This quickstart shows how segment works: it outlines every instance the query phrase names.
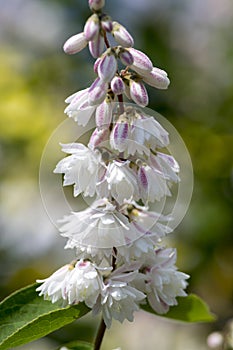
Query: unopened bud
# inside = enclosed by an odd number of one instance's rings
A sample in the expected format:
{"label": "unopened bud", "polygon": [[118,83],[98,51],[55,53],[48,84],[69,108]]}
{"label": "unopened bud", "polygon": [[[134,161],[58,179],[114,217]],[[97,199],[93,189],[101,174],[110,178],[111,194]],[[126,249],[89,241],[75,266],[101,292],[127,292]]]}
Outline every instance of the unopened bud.
{"label": "unopened bud", "polygon": [[146,172],[144,168],[144,166],[141,166],[138,171],[138,176],[139,188],[142,188],[145,192],[145,190],[148,191],[148,181]]}
{"label": "unopened bud", "polygon": [[126,66],[130,66],[134,63],[134,59],[131,53],[126,49],[122,49],[122,51],[121,49],[118,55],[123,65],[124,64]]}
{"label": "unopened bud", "polygon": [[93,69],[96,74],[98,74],[98,67],[102,59],[103,58],[98,57],[100,58],[97,58],[94,64]]}
{"label": "unopened bud", "polygon": [[111,81],[111,88],[112,92],[116,95],[120,95],[120,94],[124,93],[125,89],[125,85],[121,77],[117,76],[115,76]]}
{"label": "unopened bud", "polygon": [[102,81],[98,78],[93,82],[93,83],[89,89],[88,92],[88,100],[90,105],[95,105],[101,103],[105,99],[108,87],[108,84]]}
{"label": "unopened bud", "polygon": [[105,0],[89,0],[89,6],[91,10],[97,11],[101,9],[103,6],[104,8],[105,2]]}
{"label": "unopened bud", "polygon": [[129,48],[128,50],[132,55],[134,60],[132,66],[131,64],[131,68],[140,74],[145,74],[145,72],[149,72],[152,71],[153,67],[153,65],[149,57],[142,52],[133,48]]}
{"label": "unopened bud", "polygon": [[84,34],[87,41],[94,40],[96,37],[99,31],[99,19],[97,15],[95,14],[93,14],[87,21],[84,27]]}
{"label": "unopened bud", "polygon": [[106,15],[107,16],[104,16],[101,20],[101,25],[102,29],[106,31],[107,32],[111,32],[113,28],[113,26],[112,21],[110,17]]}
{"label": "unopened bud", "polygon": [[98,66],[98,70],[97,68],[99,78],[103,81],[108,82],[113,78],[116,73],[117,67],[117,61],[114,55],[114,54],[109,53],[111,54],[106,54],[101,60]]}
{"label": "unopened bud", "polygon": [[96,123],[96,124],[98,128],[108,128],[112,120],[112,109],[111,98],[107,98],[97,107],[95,115]]}
{"label": "unopened bud", "polygon": [[84,48],[86,47],[87,43],[87,41],[83,32],[70,37],[67,41],[66,41],[63,47],[64,52],[68,54],[74,54],[79,52]]}
{"label": "unopened bud", "polygon": [[127,121],[120,121],[116,123],[111,133],[110,137],[110,141],[111,147],[120,151],[121,152],[125,151],[127,142],[128,142],[129,126]]}
{"label": "unopened bud", "polygon": [[145,107],[148,103],[148,95],[146,89],[144,85],[141,81],[138,81],[130,80],[130,96],[133,101],[137,104],[142,107]]}
{"label": "unopened bud", "polygon": [[98,33],[95,39],[91,41],[89,41],[89,50],[91,54],[94,58],[98,58],[102,53],[104,50],[104,40],[103,36]]}
{"label": "unopened bud", "polygon": [[159,89],[167,89],[170,83],[170,81],[168,77],[166,72],[158,68],[154,67],[152,71],[143,75],[143,81],[149,85]]}
{"label": "unopened bud", "polygon": [[126,28],[117,22],[114,21],[112,24],[113,24],[112,34],[117,42],[118,43],[122,46],[125,47],[131,47],[134,45],[134,41],[132,37],[126,29]]}
{"label": "unopened bud", "polygon": [[110,132],[108,128],[98,129],[97,127],[92,134],[89,141],[88,147],[92,149],[96,148],[96,147],[101,145],[102,143],[107,141],[109,138],[109,134]]}

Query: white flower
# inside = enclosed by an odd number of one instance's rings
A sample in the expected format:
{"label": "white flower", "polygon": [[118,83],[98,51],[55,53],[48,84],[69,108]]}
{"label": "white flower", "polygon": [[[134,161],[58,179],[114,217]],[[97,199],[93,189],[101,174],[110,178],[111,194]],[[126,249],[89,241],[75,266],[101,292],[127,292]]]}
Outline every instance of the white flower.
{"label": "white flower", "polygon": [[[141,236],[138,232],[138,238],[148,237],[153,239],[153,243],[160,242],[160,239],[172,231],[168,226],[168,224],[172,219],[169,215],[165,216],[160,213],[149,211],[146,206],[138,206],[135,202],[131,201],[131,202],[128,206],[127,210],[128,212],[128,216],[131,222],[132,227],[139,232],[141,232]],[[132,243],[129,241],[128,246]]]}
{"label": "white flower", "polygon": [[136,161],[139,168],[137,173],[140,197],[144,203],[150,202],[159,201],[162,197],[167,196],[171,196],[171,192],[170,189],[172,182],[176,183],[180,180],[177,174],[179,171],[179,166],[175,159],[170,155],[165,154],[158,152],[155,154],[151,153],[146,163],[141,160]]}
{"label": "white flower", "polygon": [[79,259],[84,259],[92,261],[95,261],[96,264],[102,264],[100,263],[104,260],[103,259],[108,262],[111,267],[112,259],[112,255],[114,255],[114,253],[113,248],[110,248],[102,249],[90,246],[85,246],[76,244],[76,255],[78,258]]}
{"label": "white flower", "polygon": [[64,304],[76,304],[84,301],[87,306],[91,308],[95,304],[98,297],[103,287],[102,279],[99,274],[95,266],[91,262],[81,260],[74,264],[66,265],[61,268],[45,280],[38,280],[37,283],[44,283],[35,290],[40,291],[40,296],[44,294],[44,298],[50,300],[54,303],[60,299],[64,299]]}
{"label": "white flower", "polygon": [[162,197],[171,195],[170,191],[165,178],[163,174],[160,174],[153,170],[154,169],[147,165],[143,165],[139,167],[138,176],[138,181],[139,185],[140,197],[143,201],[145,203],[149,202],[147,201],[154,202],[155,200],[159,201]]}
{"label": "white flower", "polygon": [[94,151],[79,143],[75,143],[71,144],[62,144],[62,151],[66,152],[71,154],[71,155],[62,159],[57,165],[53,173],[64,173],[64,180],[63,185],[66,186],[74,184],[74,196],[78,196],[82,191],[85,196],[94,196],[96,189],[96,184],[98,181],[98,173],[101,167],[101,157],[98,151]]}
{"label": "white flower", "polygon": [[66,99],[65,102],[70,104],[66,107],[66,108],[64,112],[68,115],[68,117],[72,118],[80,125],[84,126],[88,123],[94,112],[97,106],[91,106],[88,101],[89,93],[89,88],[80,91],[73,94]]}
{"label": "white flower", "polygon": [[133,126],[133,132],[134,138],[139,144],[143,144],[149,148],[153,149],[153,150],[157,148],[158,147],[164,147],[168,146],[169,143],[168,132],[152,117],[140,114],[134,121]]}
{"label": "white flower", "polygon": [[97,188],[98,194],[102,197],[108,197],[110,194],[119,204],[123,204],[124,200],[129,200],[132,198],[139,198],[137,180],[134,172],[129,166],[130,161],[122,161],[114,160],[108,164],[105,175],[104,174],[103,180],[99,184]]}
{"label": "white flower", "polygon": [[134,260],[143,262],[148,256],[154,254],[154,249],[156,244],[157,246],[160,241],[160,239],[158,239],[157,235],[146,235],[142,237],[140,237],[140,238],[129,245],[120,247],[118,247],[117,252],[117,261],[124,263],[130,263],[130,261],[134,261]]}
{"label": "white flower", "polygon": [[72,215],[66,216],[59,222],[63,224],[60,228],[60,231],[64,237],[68,238],[66,248],[74,248],[82,246],[105,249],[121,246],[127,244],[137,239],[145,233],[130,223],[127,217],[117,210],[115,206],[106,199],[98,199],[90,207],[83,211],[70,213]]}
{"label": "white flower", "polygon": [[119,118],[115,124],[112,131],[110,135],[110,143],[111,147],[120,151],[121,152],[125,151],[129,154],[133,155],[136,153],[150,155],[150,149],[155,150],[155,149],[168,146],[169,142],[168,132],[152,117],[145,115],[143,115],[141,111],[131,107],[127,107],[125,111]]}
{"label": "white flower", "polygon": [[170,306],[177,305],[176,296],[186,296],[187,294],[184,290],[188,284],[186,280],[190,277],[187,274],[177,271],[177,267],[175,266],[176,258],[176,249],[159,249],[155,251],[154,258],[149,261],[145,266],[144,270],[145,276],[145,290],[143,290],[147,295],[149,303],[154,310],[159,313],[162,314],[166,313],[169,309]]}
{"label": "white flower", "polygon": [[76,304],[84,301],[88,307],[92,308],[96,301],[103,287],[102,279],[99,274],[95,266],[89,261],[85,261],[81,260],[76,263],[75,268],[71,272],[66,289],[66,293],[68,300],[69,304]]}
{"label": "white flower", "polygon": [[111,104],[112,100],[107,93],[108,84],[104,82],[97,78],[90,87],[75,93],[68,97],[65,102],[69,104],[66,108],[64,112],[69,116],[67,117],[73,118],[79,125],[86,126],[90,119],[93,115],[97,108],[105,113],[110,113],[104,118],[111,119],[111,114],[110,112],[112,108]]}
{"label": "white flower", "polygon": [[179,166],[175,159],[170,155],[165,154],[158,152],[155,155],[151,153],[146,163],[141,160],[137,160],[137,164],[139,168],[137,172],[139,189],[140,197],[145,204],[149,201],[154,202],[155,200],[159,201],[162,197],[167,196],[171,196],[170,188],[172,182],[178,183],[179,179],[177,174],[179,171]]}
{"label": "white flower", "polygon": [[44,295],[45,300],[51,300],[53,304],[54,303],[61,299],[66,300],[67,303],[66,286],[69,279],[71,272],[74,267],[71,264],[67,264],[59,269],[46,279],[42,280],[37,280],[37,283],[44,283],[35,290],[39,292],[39,296]]}
{"label": "white flower", "polygon": [[[95,315],[102,311],[104,321],[107,327],[110,328],[112,322],[112,318],[116,319],[122,323],[126,319],[132,322],[134,317],[134,312],[139,310],[139,303],[145,298],[145,294],[130,285],[130,282],[134,280],[135,277],[138,273],[138,271],[130,272],[124,272],[126,269],[125,265],[124,267],[116,270],[111,274],[109,278],[104,281],[105,285],[101,295],[98,299],[96,304],[93,308],[93,314]],[[137,269],[137,263],[136,266]]]}
{"label": "white flower", "polygon": [[159,174],[165,178],[165,179],[176,183],[180,180],[177,174],[178,174],[180,170],[179,165],[173,156],[159,152],[156,152],[156,155],[155,155],[151,153],[149,158],[149,162],[148,164]]}

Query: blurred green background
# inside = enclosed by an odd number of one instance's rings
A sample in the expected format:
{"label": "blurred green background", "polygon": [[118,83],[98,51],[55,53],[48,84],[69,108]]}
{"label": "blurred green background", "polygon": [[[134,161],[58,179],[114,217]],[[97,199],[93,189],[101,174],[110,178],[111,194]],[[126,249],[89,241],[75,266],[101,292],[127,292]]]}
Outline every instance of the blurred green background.
{"label": "blurred green background", "polygon": [[[229,318],[233,317],[233,106],[233,4],[231,0],[187,0],[106,0],[106,12],[126,26],[135,38],[135,46],[149,55],[155,66],[166,69],[172,82],[167,92],[148,88],[150,99],[149,107],[164,115],[176,128],[184,140],[192,158],[195,179],[192,201],[186,217],[174,233],[170,243],[178,248],[178,267],[191,275],[189,290],[203,297],[218,316],[218,321],[212,325],[187,326],[169,323],[142,313],[137,314],[135,324],[114,324],[113,331],[107,334],[104,350],[120,346],[128,350],[153,349],[162,350],[169,349],[207,349],[205,342],[206,335],[213,330],[220,329]],[[49,219],[43,207],[39,190],[38,176],[42,152],[51,134],[66,117],[63,113],[65,98],[72,93],[88,86],[95,77],[92,68],[93,60],[86,50],[75,56],[66,56],[62,51],[62,45],[68,37],[82,30],[85,21],[90,14],[86,0],[20,0],[2,1],[0,15],[0,163],[0,263],[1,299],[16,289],[48,275],[69,259],[73,252],[63,252],[64,242]],[[75,325],[53,334],[42,341],[30,344],[22,349],[55,349],[58,343],[64,343],[78,337]],[[78,323],[83,339],[91,339],[97,323],[88,318]],[[54,166],[58,159],[51,153],[51,162]],[[54,205],[58,204],[54,193]],[[145,338],[138,335],[145,334]]]}

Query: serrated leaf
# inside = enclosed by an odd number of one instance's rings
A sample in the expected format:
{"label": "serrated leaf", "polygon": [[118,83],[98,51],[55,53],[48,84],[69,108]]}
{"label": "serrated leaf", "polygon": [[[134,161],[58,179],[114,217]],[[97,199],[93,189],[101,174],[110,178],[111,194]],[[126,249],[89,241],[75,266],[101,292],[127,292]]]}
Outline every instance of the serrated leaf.
{"label": "serrated leaf", "polygon": [[179,321],[192,323],[203,322],[212,322],[216,320],[215,315],[211,313],[208,306],[201,298],[194,294],[191,294],[186,297],[177,297],[178,305],[171,307],[168,313],[162,315],[157,313],[151,308],[149,304],[141,305],[142,309],[155,315],[168,318]]}
{"label": "serrated leaf", "polygon": [[94,347],[93,344],[87,343],[88,342],[78,341],[73,341],[75,342],[71,342],[60,347],[58,350],[93,350]]}
{"label": "serrated leaf", "polygon": [[45,301],[43,297],[39,297],[35,289],[38,285],[34,284],[15,292],[0,303],[0,350],[4,350],[24,344],[40,338],[70,323],[88,313],[90,309],[86,307],[84,303],[78,303],[80,304],[63,308],[59,302],[53,304],[49,301]]}

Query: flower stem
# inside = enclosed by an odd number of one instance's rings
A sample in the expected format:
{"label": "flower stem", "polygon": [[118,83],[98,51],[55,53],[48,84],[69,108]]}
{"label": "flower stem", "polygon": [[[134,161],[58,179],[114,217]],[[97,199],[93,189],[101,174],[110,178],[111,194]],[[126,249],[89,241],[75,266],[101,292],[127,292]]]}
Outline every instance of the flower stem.
{"label": "flower stem", "polygon": [[100,323],[96,338],[95,337],[94,350],[99,350],[101,346],[101,345],[104,335],[106,328],[106,326],[103,319],[101,319],[101,323]]}

